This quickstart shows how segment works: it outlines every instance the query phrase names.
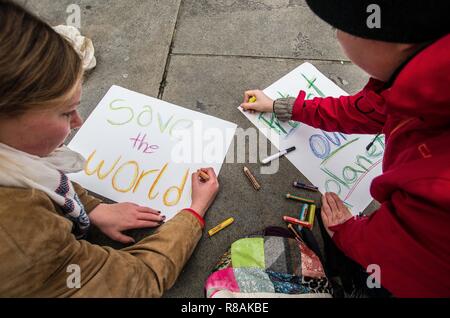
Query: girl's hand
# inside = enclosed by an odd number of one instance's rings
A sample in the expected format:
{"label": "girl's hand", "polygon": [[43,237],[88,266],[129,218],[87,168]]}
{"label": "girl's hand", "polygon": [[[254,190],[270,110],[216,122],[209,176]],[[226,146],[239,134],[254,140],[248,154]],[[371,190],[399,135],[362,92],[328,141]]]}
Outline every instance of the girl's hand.
{"label": "girl's hand", "polygon": [[200,169],[210,177],[210,181],[203,181],[197,172],[192,175],[192,201],[191,208],[195,211],[203,218],[207,211],[214,201],[217,194],[219,190],[219,186],[218,179],[212,167],[207,169]]}
{"label": "girl's hand", "polygon": [[95,225],[106,235],[110,238],[125,244],[135,243],[134,238],[122,234],[122,232],[130,229],[151,228],[156,227],[162,224],[166,217],[161,215],[161,212],[145,207],[140,206],[132,203],[120,203],[118,204],[101,204],[94,209],[89,215],[91,222]]}
{"label": "girl's hand", "polygon": [[344,205],[343,201],[334,193],[325,193],[322,198],[322,214],[321,212],[323,222],[326,229],[331,238],[335,233],[331,231],[330,232],[329,227],[345,223],[348,220],[353,217],[351,213],[348,208]]}
{"label": "girl's hand", "polygon": [[[251,91],[246,91],[244,97],[244,103],[240,105],[244,110],[248,110],[260,112],[273,112],[273,107],[274,101],[262,92],[263,91],[257,90],[249,90]],[[249,102],[249,101],[252,97],[256,97],[256,101],[253,103]]]}

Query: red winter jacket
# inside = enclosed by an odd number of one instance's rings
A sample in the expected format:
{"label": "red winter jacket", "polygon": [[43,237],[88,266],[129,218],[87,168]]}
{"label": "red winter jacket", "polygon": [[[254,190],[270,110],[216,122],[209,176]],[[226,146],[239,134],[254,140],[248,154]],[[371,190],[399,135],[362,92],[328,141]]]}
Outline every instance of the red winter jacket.
{"label": "red winter jacket", "polygon": [[383,88],[385,83],[371,79],[365,88],[356,95],[337,98],[317,98],[305,102],[305,93],[301,92],[294,105],[292,119],[328,131],[337,131],[345,133],[369,134],[384,133],[386,137],[386,146],[383,164],[383,174],[372,181],[371,194],[382,206],[369,217],[353,218],[343,224],[331,228],[335,233],[333,240],[344,253],[366,268],[371,264],[379,264],[381,271],[381,284],[396,297],[450,297],[450,33],[432,44],[412,58],[401,70],[389,88]]}

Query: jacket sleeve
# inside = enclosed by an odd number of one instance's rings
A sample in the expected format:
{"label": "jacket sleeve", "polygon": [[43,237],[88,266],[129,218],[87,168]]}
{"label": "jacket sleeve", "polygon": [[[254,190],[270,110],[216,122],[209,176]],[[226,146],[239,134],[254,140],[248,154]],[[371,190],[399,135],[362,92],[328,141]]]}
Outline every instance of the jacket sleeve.
{"label": "jacket sleeve", "polygon": [[316,128],[331,132],[340,132],[348,134],[372,134],[381,133],[387,116],[383,113],[384,105],[384,98],[376,92],[381,90],[384,84],[383,82],[371,78],[362,91],[352,96],[342,96],[338,98],[326,97],[328,98],[315,98],[311,100],[305,100],[306,93],[301,91],[294,105],[292,115],[292,120],[299,121]]}
{"label": "jacket sleeve", "polygon": [[[374,274],[372,278],[397,297],[417,297],[421,295],[427,297],[435,297],[441,293],[445,294],[444,289],[449,287],[442,284],[436,284],[436,276],[446,277],[448,270],[449,266],[435,266],[443,261],[435,255],[441,255],[445,248],[438,249],[427,243],[426,234],[420,235],[417,228],[412,227],[413,222],[407,220],[399,216],[407,214],[410,219],[415,212],[404,201],[404,197],[399,196],[398,204],[391,202],[384,203],[378,210],[368,217],[355,217],[340,225],[329,228],[334,232],[333,240],[340,250],[350,258],[361,265],[370,274]],[[440,233],[432,229],[429,233]],[[440,271],[439,268],[446,268],[447,271]],[[418,211],[419,214],[424,211]]]}
{"label": "jacket sleeve", "polygon": [[354,217],[342,224],[330,227],[328,228],[334,232],[333,241],[343,253],[364,267],[371,263],[371,251],[368,247],[370,237],[366,228],[371,225],[371,217]]}
{"label": "jacket sleeve", "polygon": [[[193,252],[202,234],[201,222],[190,211],[182,211],[161,227],[152,235],[129,247],[119,250],[92,244],[84,240],[77,240],[71,232],[72,225],[70,221],[52,211],[53,203],[49,200],[38,199],[33,202],[33,213],[28,213],[29,196],[27,202],[23,200],[23,208],[15,206],[23,212],[16,215],[14,220],[3,220],[0,224],[0,237],[5,238],[3,246],[0,250],[0,255],[9,256],[11,266],[3,264],[2,269],[7,272],[9,287],[4,292],[10,297],[147,297],[160,297],[167,290],[173,286],[182,269]],[[77,270],[81,279],[80,286],[68,284],[77,282],[73,276]]]}
{"label": "jacket sleeve", "polygon": [[84,259],[89,256],[88,261],[80,268],[85,278],[82,284],[81,289],[70,296],[81,297],[88,297],[92,296],[103,297],[161,297],[165,291],[172,287],[195,248],[201,237],[202,231],[199,221],[189,212],[181,212],[163,226],[154,234],[134,245],[122,250],[115,250],[92,245],[85,241],[73,242],[73,251],[67,260],[73,263]]}
{"label": "jacket sleeve", "polygon": [[85,208],[87,214],[88,212],[88,214],[94,210],[98,205],[102,203],[103,202],[99,199],[91,195],[89,195],[88,191],[78,184],[74,182],[71,183],[74,187],[74,189],[83,205]]}

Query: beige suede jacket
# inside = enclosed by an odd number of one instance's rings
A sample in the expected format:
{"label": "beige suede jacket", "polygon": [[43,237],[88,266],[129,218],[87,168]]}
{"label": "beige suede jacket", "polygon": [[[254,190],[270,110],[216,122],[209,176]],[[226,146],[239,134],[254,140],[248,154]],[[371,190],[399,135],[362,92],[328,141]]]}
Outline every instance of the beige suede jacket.
{"label": "beige suede jacket", "polygon": [[[174,284],[183,267],[191,255],[202,234],[202,228],[198,219],[191,212],[183,211],[158,229],[155,233],[132,246],[121,250],[91,244],[84,240],[77,240],[71,232],[72,223],[63,216],[59,207],[54,204],[46,194],[38,190],[0,187],[0,297],[159,297]],[[88,213],[102,202],[91,196],[79,185],[73,184]],[[75,272],[71,266],[79,266],[81,282],[80,288],[72,288],[71,277]]]}

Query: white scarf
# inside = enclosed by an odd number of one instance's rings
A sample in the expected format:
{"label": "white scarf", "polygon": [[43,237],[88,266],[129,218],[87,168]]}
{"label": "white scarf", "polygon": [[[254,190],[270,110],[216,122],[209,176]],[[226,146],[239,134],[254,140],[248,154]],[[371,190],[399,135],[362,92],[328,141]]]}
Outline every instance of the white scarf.
{"label": "white scarf", "polygon": [[85,160],[81,155],[64,146],[57,149],[48,156],[43,158],[26,153],[0,143],[0,186],[37,189],[44,192],[62,209],[64,216],[74,223],[74,233],[78,238],[82,238],[86,233],[89,226],[90,222],[83,205],[79,199],[72,184],[65,173],[74,173],[82,170]]}

